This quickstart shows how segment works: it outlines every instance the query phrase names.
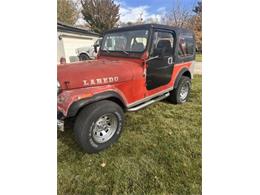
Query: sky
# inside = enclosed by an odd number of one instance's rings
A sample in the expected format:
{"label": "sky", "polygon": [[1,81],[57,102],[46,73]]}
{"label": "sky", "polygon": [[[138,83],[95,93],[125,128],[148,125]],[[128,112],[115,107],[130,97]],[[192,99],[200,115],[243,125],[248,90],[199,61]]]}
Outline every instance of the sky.
{"label": "sky", "polygon": [[[116,3],[120,4],[120,21],[125,23],[130,22],[136,22],[137,20],[140,16],[141,13],[144,20],[145,20],[149,18],[157,19],[160,21],[162,15],[163,15],[172,8],[173,8],[175,0],[117,0]],[[192,9],[198,0],[179,0],[185,8],[186,9],[192,10]]]}
{"label": "sky", "polygon": [[[172,9],[174,5],[174,2],[179,1],[181,2],[185,9],[192,10],[192,9],[196,4],[198,0],[115,0],[115,3],[120,5],[120,11],[119,9],[120,17],[120,22],[126,23],[129,22],[136,22],[142,13],[142,17],[144,21],[150,18],[156,20],[160,22],[161,19],[163,15],[165,15],[168,11]],[[77,23],[80,24],[84,24],[85,22],[81,17]],[[79,1],[77,0],[73,0],[74,2]]]}

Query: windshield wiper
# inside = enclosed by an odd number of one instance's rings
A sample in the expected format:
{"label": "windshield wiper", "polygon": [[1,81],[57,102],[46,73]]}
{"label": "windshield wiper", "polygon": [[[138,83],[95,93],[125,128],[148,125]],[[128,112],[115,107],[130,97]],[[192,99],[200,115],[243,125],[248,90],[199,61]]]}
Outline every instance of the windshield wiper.
{"label": "windshield wiper", "polygon": [[124,50],[119,50],[122,52],[128,55],[130,54]]}

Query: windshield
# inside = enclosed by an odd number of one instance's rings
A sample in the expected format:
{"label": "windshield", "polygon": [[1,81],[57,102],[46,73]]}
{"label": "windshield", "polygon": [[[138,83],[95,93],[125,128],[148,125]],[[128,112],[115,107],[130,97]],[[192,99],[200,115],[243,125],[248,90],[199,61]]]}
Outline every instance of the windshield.
{"label": "windshield", "polygon": [[147,44],[148,36],[148,30],[133,30],[131,31],[127,31],[111,33],[105,35],[103,40],[102,43],[101,50],[109,52],[112,51],[134,52],[143,52],[145,49]]}

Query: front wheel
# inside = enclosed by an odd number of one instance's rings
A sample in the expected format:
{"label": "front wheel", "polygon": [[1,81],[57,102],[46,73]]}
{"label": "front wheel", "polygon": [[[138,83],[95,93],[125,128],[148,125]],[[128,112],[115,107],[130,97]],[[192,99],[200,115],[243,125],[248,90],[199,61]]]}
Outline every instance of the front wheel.
{"label": "front wheel", "polygon": [[117,104],[111,101],[104,100],[99,102],[94,103],[88,106],[81,111],[76,119],[74,129],[77,142],[78,142],[85,152],[89,153],[96,153],[107,148],[112,144],[119,138],[122,131],[124,118],[124,114],[122,108]]}
{"label": "front wheel", "polygon": [[190,95],[191,87],[191,79],[189,77],[183,76],[180,79],[180,80],[177,87],[172,91],[171,92],[169,97],[169,101],[175,104],[181,104],[187,102]]}

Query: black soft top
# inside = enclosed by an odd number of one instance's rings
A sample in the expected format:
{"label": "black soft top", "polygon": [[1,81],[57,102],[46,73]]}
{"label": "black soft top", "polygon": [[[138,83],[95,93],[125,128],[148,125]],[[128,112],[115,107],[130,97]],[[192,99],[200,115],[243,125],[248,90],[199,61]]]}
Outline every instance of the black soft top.
{"label": "black soft top", "polygon": [[164,25],[158,24],[143,24],[139,25],[135,25],[124,27],[116,28],[106,31],[105,34],[108,33],[119,32],[129,30],[134,30],[149,29],[153,28],[167,30],[172,30],[176,32],[177,34],[182,33],[192,33],[193,35],[193,32],[187,29],[176,27]]}

